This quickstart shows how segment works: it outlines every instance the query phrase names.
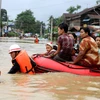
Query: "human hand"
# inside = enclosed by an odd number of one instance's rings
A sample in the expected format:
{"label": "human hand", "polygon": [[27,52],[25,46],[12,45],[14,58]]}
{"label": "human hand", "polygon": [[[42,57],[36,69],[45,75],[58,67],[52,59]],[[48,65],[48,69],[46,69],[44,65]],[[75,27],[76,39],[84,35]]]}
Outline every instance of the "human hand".
{"label": "human hand", "polygon": [[30,57],[33,59],[36,58],[39,54],[34,54]]}
{"label": "human hand", "polygon": [[70,63],[69,61],[69,64],[73,64],[75,63],[71,61]]}

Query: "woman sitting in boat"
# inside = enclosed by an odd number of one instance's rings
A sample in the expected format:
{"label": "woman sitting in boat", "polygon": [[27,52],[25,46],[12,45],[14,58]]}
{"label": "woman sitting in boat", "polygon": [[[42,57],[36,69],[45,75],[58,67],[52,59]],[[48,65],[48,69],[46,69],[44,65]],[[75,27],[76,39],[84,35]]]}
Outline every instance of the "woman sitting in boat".
{"label": "woman sitting in boat", "polygon": [[57,50],[54,54],[53,56],[55,57],[53,59],[57,61],[63,61],[61,62],[68,61],[72,61],[71,55],[73,48],[74,43],[74,39],[69,36],[67,32],[68,30],[68,25],[64,23],[61,23],[58,27],[58,32],[59,36],[57,42],[58,46]]}
{"label": "woman sitting in boat", "polygon": [[57,50],[53,49],[53,45],[52,42],[50,42],[46,44],[46,52],[42,54],[39,55],[50,58],[53,58],[52,54],[53,56],[56,51]]}
{"label": "woman sitting in boat", "polygon": [[90,30],[88,27],[83,27],[81,28],[80,29],[80,35],[82,39],[81,43],[80,41],[79,49],[79,53],[75,60],[74,60],[73,64],[76,64],[87,67],[100,67],[100,61],[98,55],[99,57],[98,52],[98,47],[94,39],[91,37]]}
{"label": "woman sitting in boat", "polygon": [[34,72],[34,68],[36,65],[35,61],[34,63],[33,60],[32,61],[25,50],[21,50],[20,46],[16,44],[12,44],[14,45],[11,45],[9,49],[9,53],[12,59],[12,63],[13,65],[9,72],[8,73],[10,74],[14,74],[18,72],[32,74],[36,73]]}

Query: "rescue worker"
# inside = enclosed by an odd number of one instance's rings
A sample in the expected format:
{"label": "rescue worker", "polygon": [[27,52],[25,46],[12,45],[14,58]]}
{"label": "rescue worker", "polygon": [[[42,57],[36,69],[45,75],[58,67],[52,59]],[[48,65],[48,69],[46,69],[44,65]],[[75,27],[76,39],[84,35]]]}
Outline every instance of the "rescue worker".
{"label": "rescue worker", "polygon": [[35,74],[34,68],[36,65],[36,63],[32,60],[31,59],[28,55],[26,51],[25,50],[21,50],[20,46],[16,44],[12,44],[14,45],[11,45],[9,49],[9,53],[12,59],[12,63],[13,65],[9,72],[7,73],[12,74],[14,74],[18,72],[31,74]]}
{"label": "rescue worker", "polygon": [[34,43],[38,44],[39,42],[38,36],[35,36],[35,38]]}

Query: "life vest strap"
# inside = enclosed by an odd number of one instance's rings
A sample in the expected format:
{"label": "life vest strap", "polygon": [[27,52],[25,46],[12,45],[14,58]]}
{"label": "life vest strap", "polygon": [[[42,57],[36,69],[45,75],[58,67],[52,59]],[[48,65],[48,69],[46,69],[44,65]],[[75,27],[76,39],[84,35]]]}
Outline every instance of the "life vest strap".
{"label": "life vest strap", "polygon": [[33,67],[29,70],[28,71],[27,66],[25,66],[26,72],[27,73],[29,73],[31,70],[34,74],[34,70]]}

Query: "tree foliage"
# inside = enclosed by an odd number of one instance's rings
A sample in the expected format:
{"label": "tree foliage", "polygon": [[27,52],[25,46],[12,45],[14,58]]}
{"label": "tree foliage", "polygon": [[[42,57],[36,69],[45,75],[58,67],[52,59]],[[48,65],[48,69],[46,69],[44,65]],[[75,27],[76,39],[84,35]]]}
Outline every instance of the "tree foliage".
{"label": "tree foliage", "polygon": [[77,12],[81,7],[80,5],[77,5],[76,8]]}
{"label": "tree foliage", "polygon": [[54,26],[58,26],[59,24],[63,22],[63,17],[61,16],[57,18],[54,18]]}
{"label": "tree foliage", "polygon": [[63,17],[61,16],[57,18],[55,18],[51,15],[48,20],[48,26],[46,30],[46,33],[50,33],[51,27],[51,19],[53,23],[53,28],[52,26],[53,30],[53,34],[55,32],[57,32],[58,26],[59,24],[63,22]]}
{"label": "tree foliage", "polygon": [[1,21],[7,21],[8,17],[7,18],[7,13],[6,9],[1,9]]}
{"label": "tree foliage", "polygon": [[72,13],[77,9],[73,6],[70,7],[66,10],[70,13]]}
{"label": "tree foliage", "polygon": [[[40,21],[36,21],[35,17],[34,16],[32,11],[31,10],[27,10],[17,15],[16,22],[15,24],[17,29],[23,30],[25,34],[26,33],[29,33],[30,32],[34,34],[39,33],[40,33],[41,22]],[[45,26],[43,22],[42,24]],[[43,29],[44,31],[44,28]]]}
{"label": "tree foliage", "polygon": [[76,11],[77,11],[82,7],[79,5],[75,6],[77,7],[72,6],[67,9],[66,11],[67,11],[72,14],[73,13]]}
{"label": "tree foliage", "polygon": [[100,4],[100,0],[97,0],[96,3],[96,4]]}
{"label": "tree foliage", "polygon": [[17,29],[24,30],[24,32],[33,32],[33,28],[35,23],[35,17],[33,16],[33,12],[29,11],[31,10],[26,10],[26,11],[21,13],[17,15],[16,22],[16,27]]}

